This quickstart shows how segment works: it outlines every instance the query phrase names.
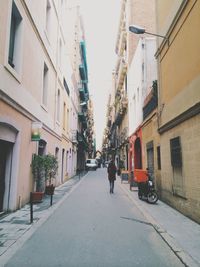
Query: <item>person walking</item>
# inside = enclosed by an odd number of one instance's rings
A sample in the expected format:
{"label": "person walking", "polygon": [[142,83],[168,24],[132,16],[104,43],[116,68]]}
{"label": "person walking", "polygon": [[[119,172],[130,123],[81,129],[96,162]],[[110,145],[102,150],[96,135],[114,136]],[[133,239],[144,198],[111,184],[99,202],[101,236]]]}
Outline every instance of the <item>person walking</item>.
{"label": "person walking", "polygon": [[108,173],[108,178],[110,185],[110,193],[114,193],[114,182],[116,179],[116,175],[117,169],[113,160],[111,160],[108,165],[107,171]]}

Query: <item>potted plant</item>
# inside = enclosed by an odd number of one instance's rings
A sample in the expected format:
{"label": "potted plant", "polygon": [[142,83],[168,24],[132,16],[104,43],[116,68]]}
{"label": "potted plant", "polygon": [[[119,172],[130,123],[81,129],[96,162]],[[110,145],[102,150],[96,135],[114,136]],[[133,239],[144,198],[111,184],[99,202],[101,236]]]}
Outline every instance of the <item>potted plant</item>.
{"label": "potted plant", "polygon": [[57,173],[58,167],[58,161],[56,156],[49,154],[47,155],[46,155],[44,160],[45,174],[45,179],[47,183],[46,184],[45,193],[48,195],[52,195],[54,193],[55,185],[53,184],[53,180],[54,180]]}
{"label": "potted plant", "polygon": [[32,160],[32,165],[31,163],[33,177],[36,184],[36,192],[33,192],[32,195],[32,201],[35,202],[41,202],[44,193],[45,185],[45,169],[44,160],[44,156],[34,154]]}

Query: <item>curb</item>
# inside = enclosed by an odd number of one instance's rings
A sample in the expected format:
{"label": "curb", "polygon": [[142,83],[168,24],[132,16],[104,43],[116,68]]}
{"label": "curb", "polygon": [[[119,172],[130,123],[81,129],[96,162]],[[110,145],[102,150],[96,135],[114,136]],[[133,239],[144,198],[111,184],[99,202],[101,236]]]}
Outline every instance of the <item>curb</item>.
{"label": "curb", "polygon": [[[27,231],[22,234],[23,235],[19,237],[14,244],[9,247],[8,248],[0,257],[0,267],[4,267],[5,265],[9,260],[24,244],[34,233],[34,232],[46,222],[49,217],[53,215],[53,214],[63,203],[71,194],[82,182],[85,177],[86,177],[88,173],[85,174],[85,175],[81,177],[80,181],[78,181],[78,183],[74,185],[74,187],[68,192],[56,203],[52,206],[45,210],[43,216],[38,220],[30,226],[31,227],[27,229]],[[61,188],[62,186],[61,184],[60,186],[56,188]]]}
{"label": "curb", "polygon": [[128,197],[140,211],[147,220],[157,232],[170,248],[180,260],[186,267],[200,267],[200,265],[187,253],[178,245],[175,239],[170,235],[167,232],[151,215],[132,197],[131,192],[129,192],[123,185],[118,179],[117,182],[121,189],[125,192]]}

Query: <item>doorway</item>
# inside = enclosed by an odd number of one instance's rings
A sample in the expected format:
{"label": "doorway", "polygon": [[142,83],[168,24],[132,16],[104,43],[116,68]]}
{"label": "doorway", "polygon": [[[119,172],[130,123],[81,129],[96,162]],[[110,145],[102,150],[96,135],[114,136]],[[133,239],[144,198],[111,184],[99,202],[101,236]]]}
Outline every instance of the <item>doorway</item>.
{"label": "doorway", "polygon": [[149,173],[152,179],[154,178],[154,150],[153,141],[149,141],[151,142],[147,143],[146,147],[147,151],[147,166],[149,170]]}
{"label": "doorway", "polygon": [[[11,173],[12,157],[12,153],[13,143],[7,141],[1,140],[0,141],[0,211],[1,213],[4,209],[5,204],[4,202],[7,194],[9,200],[10,194]],[[6,191],[7,193],[6,195],[5,193]]]}
{"label": "doorway", "polygon": [[135,142],[134,147],[134,164],[136,169],[142,169],[142,157],[141,142],[139,137],[138,137]]}

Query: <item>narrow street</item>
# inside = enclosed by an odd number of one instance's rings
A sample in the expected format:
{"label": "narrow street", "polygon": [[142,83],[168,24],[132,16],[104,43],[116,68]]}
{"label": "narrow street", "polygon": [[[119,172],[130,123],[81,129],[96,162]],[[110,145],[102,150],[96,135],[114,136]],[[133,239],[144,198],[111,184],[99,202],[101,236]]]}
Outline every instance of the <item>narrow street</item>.
{"label": "narrow street", "polygon": [[40,267],[44,267],[49,266],[56,267],[60,266],[75,267],[103,267],[154,266],[158,267],[173,266],[183,266],[181,262],[169,248],[151,225],[147,223],[145,219],[140,212],[127,197],[121,188],[116,186],[115,191],[113,195],[109,193],[109,187],[107,179],[106,169],[99,169],[96,171],[92,171],[87,174],[76,188],[62,204],[34,234],[26,242],[8,262],[5,266],[10,267]]}

